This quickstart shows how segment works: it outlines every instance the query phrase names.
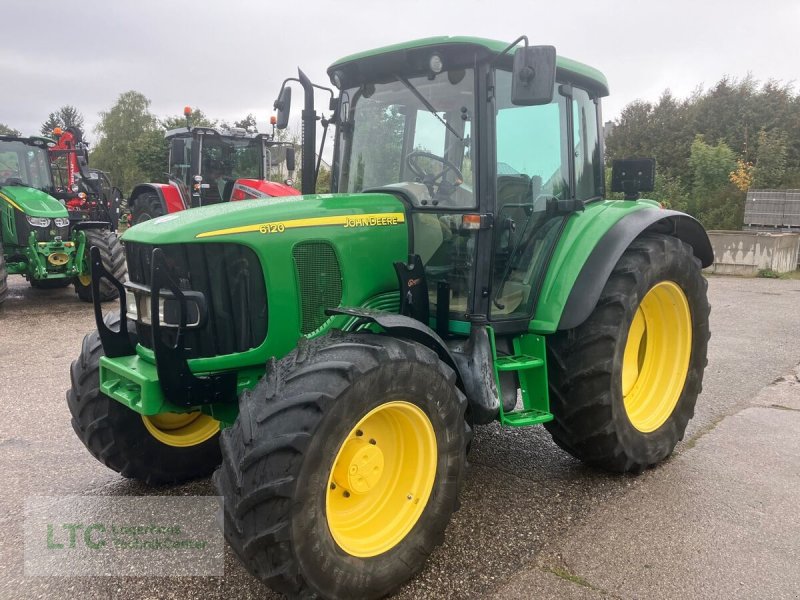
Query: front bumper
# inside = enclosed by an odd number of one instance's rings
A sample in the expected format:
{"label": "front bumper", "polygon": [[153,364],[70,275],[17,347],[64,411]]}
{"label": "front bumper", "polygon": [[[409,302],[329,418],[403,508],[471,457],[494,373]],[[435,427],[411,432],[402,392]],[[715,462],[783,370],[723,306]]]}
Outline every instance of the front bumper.
{"label": "front bumper", "polygon": [[[148,299],[152,341],[152,351],[136,346],[132,340],[132,323],[127,315],[129,307],[127,301],[126,287],[103,266],[99,250],[93,247],[90,251],[95,320],[105,355],[100,362],[100,387],[103,392],[141,414],[148,415],[201,409],[224,422],[229,422],[231,410],[235,417],[238,395],[241,389],[255,385],[253,374],[228,371],[195,375],[189,367],[184,341],[190,296],[201,306],[203,301],[182,290],[170,273],[162,252],[157,248],[153,250],[151,263],[152,267],[149,290],[138,285],[142,297]],[[99,285],[104,278],[120,291],[120,325],[118,330],[112,330],[105,322],[99,301]],[[161,321],[166,307],[177,327],[167,329]],[[140,354],[152,352],[153,361],[144,360]],[[174,338],[173,344],[164,341],[168,334]],[[168,305],[161,301],[165,298],[169,300]]]}
{"label": "front bumper", "polygon": [[72,240],[64,241],[58,237],[50,241],[37,241],[34,232],[30,232],[24,255],[25,262],[9,263],[9,274],[20,274],[36,280],[70,278],[81,274],[85,239],[83,235],[75,236]]}
{"label": "front bumper", "polygon": [[[140,414],[147,416],[170,412],[189,412],[189,408],[172,404],[164,395],[159,378],[156,365],[137,353],[133,355],[115,358],[101,357],[99,378],[101,392]],[[233,423],[238,413],[238,405],[233,403],[202,405],[196,408],[220,421],[223,427]],[[263,372],[258,370],[238,372],[237,395],[255,386]],[[136,349],[143,353],[147,351],[140,346]]]}

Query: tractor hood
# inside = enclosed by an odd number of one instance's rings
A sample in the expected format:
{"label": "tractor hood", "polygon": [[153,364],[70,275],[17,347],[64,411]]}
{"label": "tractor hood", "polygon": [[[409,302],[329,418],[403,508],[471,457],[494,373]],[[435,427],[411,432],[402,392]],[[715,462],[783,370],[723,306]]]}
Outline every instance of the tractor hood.
{"label": "tractor hood", "polygon": [[166,215],[138,224],[125,232],[122,239],[126,241],[158,245],[175,243],[241,241],[256,245],[258,239],[298,229],[316,228],[318,237],[328,237],[331,229],[348,230],[359,228],[377,228],[405,224],[404,205],[393,195],[374,193],[335,194],[277,197],[218,204]]}
{"label": "tractor hood", "polygon": [[57,200],[45,192],[38,189],[25,186],[2,186],[0,189],[0,202],[6,202],[16,209],[32,217],[56,218],[60,217],[64,218],[68,217],[67,209]]}

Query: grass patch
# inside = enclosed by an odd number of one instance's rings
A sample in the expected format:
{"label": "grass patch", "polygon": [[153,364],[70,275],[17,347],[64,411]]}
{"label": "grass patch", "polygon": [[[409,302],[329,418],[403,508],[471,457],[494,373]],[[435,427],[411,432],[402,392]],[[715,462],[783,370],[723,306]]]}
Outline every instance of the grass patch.
{"label": "grass patch", "polygon": [[577,585],[591,589],[595,589],[590,583],[581,577],[573,574],[563,568],[557,567],[547,568],[548,571],[561,578]]}
{"label": "grass patch", "polygon": [[768,268],[766,269],[762,269],[757,272],[756,277],[761,278],[778,279],[782,276],[774,270]]}

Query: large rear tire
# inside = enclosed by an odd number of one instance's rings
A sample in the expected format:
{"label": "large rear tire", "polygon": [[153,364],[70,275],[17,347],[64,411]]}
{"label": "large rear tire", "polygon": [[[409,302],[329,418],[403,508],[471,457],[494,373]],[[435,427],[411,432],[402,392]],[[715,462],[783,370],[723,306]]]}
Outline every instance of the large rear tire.
{"label": "large rear tire", "polygon": [[[97,331],[84,337],[80,355],[70,366],[71,386],[66,395],[67,403],[72,416],[71,423],[80,440],[97,460],[125,477],[140,480],[149,485],[178,483],[209,475],[220,464],[219,435],[219,422],[202,413],[167,413],[154,417],[144,417],[99,391],[99,361],[104,352]],[[119,314],[115,312],[106,316],[106,323],[113,329],[119,329]]]}
{"label": "large rear tire", "polygon": [[455,374],[429,349],[418,344],[374,334],[336,334],[305,343],[272,366],[257,387],[241,396],[238,421],[221,435],[223,464],[213,477],[219,494],[224,498],[225,537],[250,572],[271,587],[292,597],[320,597],[336,599],[381,598],[418,572],[433,549],[443,541],[444,531],[456,506],[464,471],[467,435],[464,417],[467,401],[455,385]]}
{"label": "large rear tire", "polygon": [[7,281],[8,275],[4,252],[2,244],[0,242],[0,305],[1,307],[8,295],[8,285]]}
{"label": "large rear tire", "polygon": [[550,340],[548,361],[551,405],[554,420],[545,425],[559,446],[586,463],[614,472],[639,472],[667,458],[684,434],[702,387],[709,335],[709,306],[706,293],[707,283],[689,245],[674,237],[656,234],[645,234],[634,241],[618,261],[591,316],[575,329],[555,334]]}
{"label": "large rear tire", "polygon": [[[74,280],[75,291],[79,298],[86,302],[92,302],[92,294],[89,254],[90,248],[94,246],[99,248],[103,265],[118,280],[123,281],[128,272],[125,261],[124,249],[115,232],[103,229],[89,229],[84,232],[86,237],[84,274],[77,276]],[[117,298],[119,294],[118,289],[104,279],[100,281],[100,301],[104,302]]]}
{"label": "large rear tire", "polygon": [[135,198],[132,204],[131,214],[133,226],[142,222],[156,218],[165,214],[160,200],[156,194],[151,192],[141,194]]}

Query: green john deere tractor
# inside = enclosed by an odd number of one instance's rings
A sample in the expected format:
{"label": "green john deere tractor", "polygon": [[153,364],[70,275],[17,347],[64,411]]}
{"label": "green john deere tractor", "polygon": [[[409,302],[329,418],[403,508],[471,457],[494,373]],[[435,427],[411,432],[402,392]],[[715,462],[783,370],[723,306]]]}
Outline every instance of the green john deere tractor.
{"label": "green john deere tractor", "polygon": [[[615,472],[639,472],[667,458],[684,433],[701,389],[709,331],[709,307],[701,267],[713,261],[707,234],[693,218],[638,197],[652,185],[653,161],[635,160],[615,163],[612,188],[624,192],[626,200],[605,200],[600,100],[609,90],[600,71],[556,55],[553,47],[441,36],[373,50],[339,60],[330,67],[332,116],[322,120],[336,128],[331,195],[314,195],[315,123],[314,84],[303,74],[285,82],[276,105],[279,124],[286,124],[291,99],[288,82],[298,82],[305,91],[302,199],[273,198],[207,207],[157,218],[124,233],[130,279],[120,314],[99,319],[73,366],[68,402],[74,429],[93,455],[124,475],[157,485],[211,474],[224,503],[225,536],[254,577],[293,597],[379,598],[417,573],[443,535],[458,501],[473,427],[496,421],[507,428],[544,424],[560,447],[588,464]],[[113,280],[93,250],[93,278]]]}
{"label": "green john deere tractor", "polygon": [[[93,246],[99,249],[103,263],[118,278],[125,276],[125,261],[122,247],[108,222],[90,221],[72,222],[64,202],[52,197],[57,193],[52,174],[48,148],[55,146],[55,142],[47,138],[0,136],[0,306],[6,298],[8,290],[7,279],[8,274],[23,275],[34,288],[47,289],[61,288],[74,284],[76,292],[81,300],[91,302],[93,296],[88,251]],[[119,291],[107,281],[101,281],[96,295],[102,302],[118,297]]]}

